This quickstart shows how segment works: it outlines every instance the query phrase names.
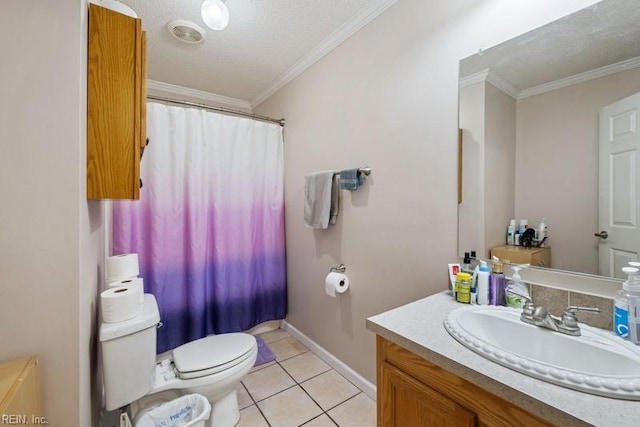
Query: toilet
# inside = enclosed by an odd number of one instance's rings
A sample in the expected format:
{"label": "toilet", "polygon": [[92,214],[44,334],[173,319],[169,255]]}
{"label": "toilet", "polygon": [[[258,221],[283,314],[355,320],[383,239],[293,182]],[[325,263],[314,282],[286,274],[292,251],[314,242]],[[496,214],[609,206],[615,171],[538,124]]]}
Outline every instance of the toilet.
{"label": "toilet", "polygon": [[159,310],[154,295],[145,294],[141,313],[132,319],[116,323],[101,323],[100,334],[106,410],[111,411],[130,404],[134,421],[151,408],[185,394],[196,393],[205,396],[212,406],[211,414],[206,427],[232,427],[239,421],[239,415],[236,388],[240,381],[253,367],[257,356],[257,342],[253,336],[245,333],[232,333],[208,336],[185,344],[160,357],[156,358],[156,328],[160,321]]}

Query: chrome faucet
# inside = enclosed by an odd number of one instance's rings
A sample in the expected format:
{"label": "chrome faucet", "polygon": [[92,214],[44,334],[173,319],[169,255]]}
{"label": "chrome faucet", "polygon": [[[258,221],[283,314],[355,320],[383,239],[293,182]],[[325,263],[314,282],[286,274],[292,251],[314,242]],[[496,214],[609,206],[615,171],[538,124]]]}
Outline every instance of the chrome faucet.
{"label": "chrome faucet", "polygon": [[520,317],[523,322],[536,326],[541,327],[565,334],[575,336],[580,336],[581,334],[576,313],[578,311],[601,312],[599,308],[568,306],[564,311],[561,317],[557,317],[550,314],[546,308],[542,306],[535,306],[531,298],[517,294],[526,300],[523,310]]}

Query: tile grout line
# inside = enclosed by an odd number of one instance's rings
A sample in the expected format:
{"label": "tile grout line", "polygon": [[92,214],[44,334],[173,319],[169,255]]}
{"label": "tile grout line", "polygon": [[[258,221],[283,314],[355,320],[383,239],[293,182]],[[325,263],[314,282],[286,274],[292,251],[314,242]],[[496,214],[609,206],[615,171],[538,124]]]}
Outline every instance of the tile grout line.
{"label": "tile grout line", "polygon": [[[333,370],[342,378],[344,378],[347,382],[355,387],[358,392],[352,396],[325,410],[307,391],[299,381],[295,378],[276,360],[276,362],[295,383],[296,385],[300,387],[307,396],[322,410],[322,413],[300,425],[299,427],[304,425],[321,416],[324,414],[337,426],[339,426],[337,422],[331,417],[328,411],[332,410],[341,405],[354,398],[364,392],[359,388],[353,384],[347,379],[334,369],[330,367],[328,370],[307,379],[302,382],[306,382],[310,380]],[[299,356],[308,352],[305,352],[291,358]]]}
{"label": "tile grout line", "polygon": [[[253,404],[259,412],[269,427],[271,427],[271,425],[253,397],[246,387],[242,381],[241,382],[242,386],[245,390],[247,394],[250,398],[252,400]],[[247,408],[243,408],[243,410],[245,409]]]}
{"label": "tile grout line", "polygon": [[[323,412],[299,425],[299,427],[303,426],[325,415],[334,425],[339,427],[339,425],[331,416],[328,412],[338,407],[355,398],[364,392],[360,388],[330,366],[328,369],[304,380],[300,382],[289,373],[282,363],[302,355],[309,353],[318,357],[313,351],[305,347],[306,351],[278,361],[277,355],[274,361],[276,363],[263,367],[266,368],[277,365],[293,380],[294,384],[274,394],[257,401],[253,397],[246,386],[242,383],[243,387],[269,427],[272,425],[257,404],[280,394],[297,386],[317,405],[317,407]],[[333,369],[340,377],[344,379],[355,388],[359,392],[334,405],[326,410],[309,394],[302,384],[329,372]],[[299,341],[290,335],[276,340],[269,343],[265,342],[267,345],[292,338],[296,341]],[[251,373],[261,371],[259,369]]]}

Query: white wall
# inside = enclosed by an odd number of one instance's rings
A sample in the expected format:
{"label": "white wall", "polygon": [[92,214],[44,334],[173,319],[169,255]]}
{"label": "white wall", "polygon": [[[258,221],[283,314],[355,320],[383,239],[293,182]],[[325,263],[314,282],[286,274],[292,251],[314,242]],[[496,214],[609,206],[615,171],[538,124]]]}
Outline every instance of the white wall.
{"label": "white wall", "polygon": [[592,235],[598,231],[598,109],[640,91],[640,68],[631,70],[600,78],[520,100],[517,105],[517,158],[516,215],[520,218],[527,218],[535,228],[543,217],[547,219],[552,257],[552,267],[560,269],[598,274],[598,239]]}
{"label": "white wall", "polygon": [[0,196],[3,202],[0,211],[0,318],[0,360],[34,354],[39,357],[42,376],[44,414],[52,426],[86,427],[93,425],[92,415],[97,409],[90,371],[95,362],[94,325],[98,275],[97,268],[101,243],[102,218],[99,203],[86,201],[85,186],[86,140],[85,136],[86,60],[86,0],[70,0],[47,2],[32,0],[6,0],[1,3],[0,26],[7,36],[0,38],[0,142],[2,149],[0,160]]}
{"label": "white wall", "polygon": [[[286,118],[285,136],[286,204],[289,304],[289,322],[368,379],[375,382],[375,336],[365,329],[365,319],[369,316],[447,288],[446,263],[456,259],[457,217],[456,213],[458,61],[482,48],[487,48],[594,2],[590,0],[554,1],[467,0],[452,2],[416,0],[402,0],[258,107],[256,113]],[[374,171],[363,189],[353,193],[344,192],[342,210],[336,226],[326,231],[313,231],[302,226],[302,199],[304,175],[323,169],[339,169],[370,165]],[[343,261],[352,280],[352,290],[335,301],[323,294],[323,280],[329,268]]]}

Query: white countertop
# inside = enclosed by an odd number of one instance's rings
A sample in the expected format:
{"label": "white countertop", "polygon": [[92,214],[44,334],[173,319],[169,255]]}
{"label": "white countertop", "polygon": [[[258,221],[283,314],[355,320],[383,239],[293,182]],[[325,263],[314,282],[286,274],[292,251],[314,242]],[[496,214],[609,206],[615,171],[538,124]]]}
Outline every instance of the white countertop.
{"label": "white countertop", "polygon": [[449,292],[442,292],[372,317],[367,319],[367,329],[441,367],[506,400],[558,426],[582,426],[586,425],[619,427],[640,425],[640,402],[601,397],[558,386],[524,375],[493,362],[468,349],[451,337],[443,326],[443,321],[449,312],[462,306],[454,301]]}

